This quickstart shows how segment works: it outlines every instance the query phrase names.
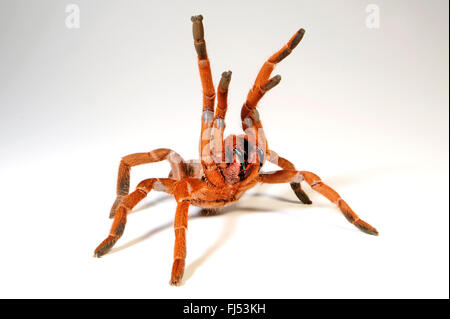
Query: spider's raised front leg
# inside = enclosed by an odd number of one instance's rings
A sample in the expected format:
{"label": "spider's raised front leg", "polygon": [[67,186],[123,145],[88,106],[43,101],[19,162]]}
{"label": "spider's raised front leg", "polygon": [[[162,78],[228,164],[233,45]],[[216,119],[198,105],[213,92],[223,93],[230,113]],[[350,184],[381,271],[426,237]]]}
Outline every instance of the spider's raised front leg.
{"label": "spider's raised front leg", "polygon": [[200,139],[200,158],[205,176],[212,184],[220,186],[224,185],[223,177],[212,159],[210,146],[211,132],[213,126],[214,112],[214,106],[216,94],[212,78],[210,63],[207,52],[204,36],[203,17],[200,15],[191,17],[194,43],[198,58],[198,67],[200,75],[203,92],[203,102]]}
{"label": "spider's raised front leg", "polygon": [[150,178],[152,179],[147,179],[139,183],[135,191],[123,197],[116,210],[112,227],[108,236],[96,249],[94,253],[94,257],[100,257],[109,251],[122,235],[124,231],[128,213],[152,190],[163,191],[172,194],[174,185],[176,181],[172,179],[162,178]]}
{"label": "spider's raised front leg", "polygon": [[358,217],[358,216],[340,196],[339,194],[327,185],[323,183],[319,177],[311,172],[290,170],[282,170],[273,172],[260,174],[260,181],[263,183],[284,183],[299,182],[304,179],[312,188],[337,205],[348,221],[364,232],[371,235],[378,235],[378,231],[373,227]]}
{"label": "spider's raised front leg", "polygon": [[186,178],[174,184],[173,194],[177,202],[177,207],[174,225],[175,235],[174,258],[170,282],[171,285],[177,286],[181,284],[182,277],[184,272],[186,255],[186,234],[188,223],[188,212],[190,204],[190,200],[192,200],[192,195],[202,193],[208,188],[208,184],[201,180],[196,178]]}
{"label": "spider's raised front leg", "polygon": [[137,153],[128,155],[122,158],[119,167],[117,183],[117,196],[110,212],[110,219],[115,216],[118,206],[126,195],[129,193],[130,181],[130,173],[131,167],[139,165],[167,160],[170,164],[172,169],[171,172],[173,179],[179,180],[187,176],[187,170],[186,165],[183,159],[179,154],[172,150],[164,148],[160,148],[146,153]]}
{"label": "spider's raised front leg", "polygon": [[[296,170],[294,165],[288,160],[280,156],[275,152],[271,150],[269,152],[268,161],[280,167],[285,170]],[[301,187],[300,181],[295,181],[297,182],[291,182],[290,185],[292,189],[300,201],[305,204],[312,204],[312,202],[307,195],[303,190]]]}
{"label": "spider's raised front leg", "polygon": [[241,110],[241,114],[242,128],[254,141],[258,146],[268,152],[267,142],[258,113],[256,109],[258,103],[267,91],[271,89],[279,83],[281,79],[279,75],[269,78],[276,64],[280,62],[291,53],[303,38],[305,31],[304,29],[300,29],[296,33],[279,51],[274,54],[264,63],[259,72],[253,86],[249,92],[246,101]]}
{"label": "spider's raised front leg", "polygon": [[174,226],[175,235],[174,258],[172,269],[170,284],[176,286],[181,284],[181,280],[183,275],[185,266],[186,250],[186,234],[188,218],[189,201],[182,201],[178,203],[175,217]]}
{"label": "spider's raised front leg", "polygon": [[264,63],[259,72],[252,88],[248,93],[247,100],[243,108],[242,112],[246,113],[249,110],[256,108],[257,104],[262,97],[266,92],[269,89],[278,83],[281,78],[278,76],[273,77],[275,78],[269,79],[269,78],[276,65],[289,55],[299,43],[302,39],[305,33],[305,29],[299,29],[292,37],[279,51],[274,54]]}

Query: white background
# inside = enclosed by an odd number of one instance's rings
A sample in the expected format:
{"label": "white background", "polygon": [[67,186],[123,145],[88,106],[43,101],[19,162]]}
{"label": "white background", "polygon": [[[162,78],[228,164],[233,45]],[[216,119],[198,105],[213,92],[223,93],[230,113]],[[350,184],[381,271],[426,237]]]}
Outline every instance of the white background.
{"label": "white background", "polygon": [[[166,1],[72,1],[80,6],[80,29],[66,29],[65,1],[8,1],[0,2],[0,191],[2,202],[0,213],[0,297],[5,298],[242,298],[449,298],[448,166],[448,1],[245,1]],[[313,171],[340,194],[362,218],[380,230],[380,237],[366,235],[349,224],[334,205],[304,185],[314,205],[301,205],[288,185],[257,186],[219,216],[200,217],[198,208],[190,208],[187,264],[182,287],[169,286],[174,241],[173,224],[175,201],[162,193],[151,193],[129,217],[125,233],[111,253],[100,259],[92,258],[94,249],[107,234],[111,223],[107,216],[115,195],[116,173],[121,156],[162,147],[174,148],[186,159],[196,158],[201,114],[201,90],[191,32],[190,15],[203,13],[207,45],[216,84],[222,71],[232,69],[226,133],[240,133],[239,110],[261,64],[302,26],[307,32],[298,48],[278,66],[274,74],[281,74],[283,81],[260,102],[260,113],[271,148],[294,163],[298,169]],[[147,177],[166,177],[170,167],[166,162],[132,169],[132,187]],[[380,9],[380,29],[366,28],[367,4],[376,3]]]}

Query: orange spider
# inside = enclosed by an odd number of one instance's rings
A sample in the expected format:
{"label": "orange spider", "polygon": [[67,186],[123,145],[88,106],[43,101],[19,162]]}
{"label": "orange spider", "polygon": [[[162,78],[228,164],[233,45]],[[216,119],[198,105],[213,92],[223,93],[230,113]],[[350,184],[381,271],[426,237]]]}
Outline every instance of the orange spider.
{"label": "orange spider", "polygon": [[[377,230],[357,216],[339,194],[322,182],[318,176],[310,172],[296,170],[291,162],[279,156],[267,147],[267,142],[256,106],[266,92],[278,84],[281,78],[279,75],[269,78],[276,64],[288,56],[301,40],[305,32],[304,28],[297,31],[287,44],[264,63],[249,93],[241,111],[242,126],[246,135],[232,135],[223,140],[225,126],[224,119],[227,109],[227,96],[231,75],[230,71],[223,73],[217,89],[217,106],[214,113],[214,105],[216,94],[213,84],[210,66],[204,38],[203,16],[192,16],[194,44],[198,57],[198,64],[203,90],[203,109],[201,123],[200,152],[200,162],[183,160],[179,154],[169,149],[157,149],[150,152],[133,154],[123,157],[119,167],[117,187],[117,197],[111,209],[110,217],[114,219],[109,235],[95,250],[95,256],[100,257],[109,251],[124,232],[127,215],[151,190],[162,191],[173,195],[177,203],[174,225],[175,233],[174,264],[173,264],[170,285],[179,285],[185,268],[186,246],[186,234],[189,205],[199,206],[207,210],[212,211],[238,201],[245,192],[259,183],[289,183],[299,200],[306,205],[312,203],[301,187],[300,182],[305,181],[313,188],[338,206],[347,220],[364,232],[373,235],[378,235]],[[135,191],[129,194],[131,166],[156,162],[166,160],[172,165],[168,178],[150,178],[139,183]],[[266,160],[277,165],[283,169],[274,172],[266,173],[259,172]]]}

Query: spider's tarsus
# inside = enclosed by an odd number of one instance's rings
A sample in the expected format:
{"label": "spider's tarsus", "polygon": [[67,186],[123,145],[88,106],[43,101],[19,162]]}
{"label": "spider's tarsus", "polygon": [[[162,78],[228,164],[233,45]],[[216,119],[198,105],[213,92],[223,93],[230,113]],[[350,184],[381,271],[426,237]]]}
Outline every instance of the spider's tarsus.
{"label": "spider's tarsus", "polygon": [[197,15],[195,16],[191,16],[191,21],[193,22],[197,21],[201,21],[203,20],[203,16],[201,15]]}
{"label": "spider's tarsus", "polygon": [[379,233],[376,229],[372,227],[372,228],[366,226],[358,223],[355,223],[354,225],[363,232],[370,235],[378,236],[379,234]]}
{"label": "spider's tarsus", "polygon": [[312,204],[312,202],[307,195],[301,188],[301,185],[298,183],[291,183],[290,185],[292,189],[296,195],[299,200],[304,204],[308,204],[308,205]]}
{"label": "spider's tarsus", "polygon": [[278,63],[282,61],[285,58],[292,52],[302,39],[305,33],[305,31],[303,28],[297,31],[297,32],[294,36],[290,41],[289,45],[280,53],[277,56],[274,62]]}
{"label": "spider's tarsus", "polygon": [[95,249],[94,256],[95,257],[99,258],[106,254],[114,245],[117,241],[118,238],[112,237],[113,236],[109,236]]}
{"label": "spider's tarsus", "polygon": [[93,257],[96,258],[100,258],[105,254],[102,254],[98,252],[96,253],[94,253]]}
{"label": "spider's tarsus", "polygon": [[199,59],[206,59],[207,57],[206,45],[204,39],[204,30],[202,21],[203,19],[202,15],[198,15],[196,16],[192,16],[191,19],[192,23],[193,21],[192,29],[193,31],[194,45],[198,55]]}
{"label": "spider's tarsus", "polygon": [[289,47],[290,50],[292,50],[299,44],[303,37],[305,33],[305,31],[302,27],[296,34],[292,42]]}
{"label": "spider's tarsus", "polygon": [[184,259],[175,259],[173,264],[171,280],[169,282],[170,285],[175,286],[180,286],[182,282],[182,278],[184,273],[185,261]]}
{"label": "spider's tarsus", "polygon": [[267,91],[271,89],[277,85],[281,80],[281,76],[279,75],[277,75],[272,78],[263,86],[263,90]]}
{"label": "spider's tarsus", "polygon": [[202,41],[204,40],[204,31],[203,24],[202,22],[203,18],[200,14],[199,16],[195,16],[191,17],[191,21],[193,22],[193,34],[195,42]]}
{"label": "spider's tarsus", "polygon": [[225,71],[227,72],[223,72],[221,78],[219,85],[220,89],[223,91],[227,91],[229,86],[230,80],[231,82],[231,78],[232,72],[230,71]]}

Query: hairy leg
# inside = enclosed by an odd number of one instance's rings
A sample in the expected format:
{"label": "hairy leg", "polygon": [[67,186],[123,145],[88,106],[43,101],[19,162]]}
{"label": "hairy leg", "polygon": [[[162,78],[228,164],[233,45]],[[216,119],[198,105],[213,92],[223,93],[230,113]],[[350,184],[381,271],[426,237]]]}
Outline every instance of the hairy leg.
{"label": "hairy leg", "polygon": [[280,80],[279,76],[275,76],[274,78],[270,79],[269,78],[276,65],[289,55],[292,51],[299,43],[302,39],[306,30],[300,28],[292,37],[279,51],[274,54],[264,63],[259,72],[253,86],[248,95],[246,105],[249,109],[256,108],[257,104],[267,90],[278,84],[279,80]]}
{"label": "hairy leg", "polygon": [[117,183],[117,197],[110,211],[110,218],[113,218],[119,205],[125,196],[129,194],[130,180],[130,175],[131,167],[139,165],[167,160],[171,166],[172,178],[179,180],[187,176],[187,172],[186,165],[183,159],[179,154],[172,150],[163,148],[159,148],[147,153],[137,153],[128,155],[122,158],[119,167]]}
{"label": "hairy leg", "polygon": [[261,183],[277,183],[298,182],[304,179],[312,188],[337,205],[348,221],[364,232],[371,235],[378,235],[378,231],[373,227],[358,217],[358,216],[340,196],[339,194],[327,185],[323,183],[319,177],[311,172],[290,170],[275,171],[277,172],[259,174]]}
{"label": "hairy leg", "polygon": [[[280,167],[285,170],[296,170],[294,165],[288,160],[280,156],[275,152],[271,150],[269,152],[268,161]],[[292,189],[300,201],[305,204],[312,204],[312,202],[307,195],[303,190],[299,181],[297,182],[291,182],[290,185]]]}
{"label": "hairy leg", "polygon": [[[195,160],[189,160],[184,162],[186,170],[186,177],[192,177],[201,178],[203,175],[202,167],[201,162],[197,159],[193,159]],[[174,179],[172,171],[170,171],[168,178]]]}
{"label": "hairy leg", "polygon": [[118,205],[110,232],[108,236],[96,249],[94,253],[94,257],[100,257],[108,252],[123,234],[125,227],[128,213],[153,189],[159,191],[163,191],[171,194],[173,187],[176,181],[171,179],[150,178],[139,183],[135,191],[124,197],[120,204]]}
{"label": "hairy leg", "polygon": [[280,62],[291,53],[301,40],[305,32],[305,29],[300,29],[288,42],[286,45],[268,59],[263,65],[258,74],[253,86],[249,92],[246,101],[241,110],[241,114],[242,128],[249,136],[255,140],[256,145],[268,152],[267,143],[258,112],[256,109],[258,103],[267,91],[271,89],[279,83],[281,78],[278,74],[272,78],[269,77],[274,69],[276,64]]}
{"label": "hairy leg", "polygon": [[186,233],[188,221],[188,217],[189,201],[182,201],[178,203],[176,213],[174,225],[175,236],[174,259],[171,276],[170,284],[176,286],[181,284],[181,280],[183,275],[185,266],[186,250]]}
{"label": "hairy leg", "polygon": [[173,188],[173,194],[177,202],[177,207],[174,225],[175,235],[174,258],[170,283],[172,285],[180,285],[184,271],[186,254],[186,233],[188,222],[188,210],[191,203],[196,201],[198,203],[210,194],[214,192],[215,188],[212,188],[210,184],[197,178],[188,177],[176,183]]}
{"label": "hairy leg", "polygon": [[219,208],[205,208],[201,210],[200,213],[203,216],[214,216],[219,214],[220,210]]}
{"label": "hairy leg", "polygon": [[205,176],[213,184],[219,186],[223,186],[225,183],[222,175],[212,157],[211,149],[210,145],[214,116],[215,89],[212,79],[210,63],[206,48],[206,43],[204,38],[203,17],[200,15],[191,17],[194,43],[198,58],[198,65],[203,91],[203,108],[201,125],[200,144],[200,158]]}
{"label": "hairy leg", "polygon": [[225,117],[227,110],[227,101],[228,89],[231,79],[232,71],[228,71],[222,73],[221,79],[217,89],[217,106],[214,118],[212,131],[211,138],[211,150],[214,162],[219,163],[225,163],[225,158],[224,141],[223,139],[225,127]]}

